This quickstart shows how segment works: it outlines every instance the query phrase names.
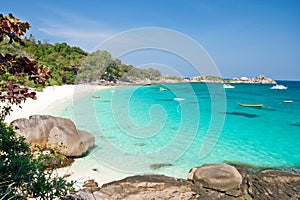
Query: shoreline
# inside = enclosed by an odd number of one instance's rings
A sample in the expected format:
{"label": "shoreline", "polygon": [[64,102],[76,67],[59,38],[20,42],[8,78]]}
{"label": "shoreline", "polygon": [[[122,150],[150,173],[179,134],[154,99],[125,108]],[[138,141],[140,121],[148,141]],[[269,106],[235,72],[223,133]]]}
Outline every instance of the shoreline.
{"label": "shoreline", "polygon": [[80,91],[83,95],[101,90],[111,88],[115,86],[86,85],[63,85],[61,86],[51,86],[44,88],[42,92],[36,92],[36,100],[29,98],[24,102],[19,105],[23,108],[18,107],[20,106],[13,105],[12,108],[13,111],[6,117],[5,122],[10,123],[16,119],[23,118],[27,118],[32,115],[48,115],[54,112],[52,110],[66,102],[71,102],[75,98],[74,93],[75,89]]}
{"label": "shoreline", "polygon": [[[30,99],[30,98],[20,104],[21,108],[19,106],[13,105],[12,108],[13,111],[6,117],[5,121],[8,125],[14,120],[22,118],[28,118],[32,115],[50,115],[60,117],[59,113],[66,103],[73,103],[73,99],[81,98],[87,95],[93,95],[95,92],[115,87],[116,86],[88,85],[64,85],[60,86],[51,86],[47,87],[41,92],[36,92],[37,100]],[[52,174],[64,177],[69,181],[76,181],[76,188],[81,188],[84,182],[90,179],[93,179],[101,185],[109,182],[119,180],[126,177],[134,174],[126,173],[118,171],[108,167],[101,163],[97,163],[97,161],[93,160],[94,164],[91,165],[91,162],[85,162],[84,158],[88,156],[88,154],[82,158],[76,158],[72,165],[62,168],[55,169]]]}

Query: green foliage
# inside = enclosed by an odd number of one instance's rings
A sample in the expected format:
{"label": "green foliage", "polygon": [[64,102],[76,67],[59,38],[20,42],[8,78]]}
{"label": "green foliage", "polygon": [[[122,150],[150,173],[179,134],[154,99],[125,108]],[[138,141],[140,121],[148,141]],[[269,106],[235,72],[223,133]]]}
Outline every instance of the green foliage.
{"label": "green foliage", "polygon": [[[38,60],[42,64],[49,67],[51,69],[55,82],[51,82],[61,85],[62,84],[74,84],[76,77],[78,71],[83,61],[88,54],[78,47],[72,47],[64,43],[55,43],[54,45],[38,42],[37,44],[33,38],[31,39],[26,40],[24,50],[32,56],[32,58]],[[48,82],[50,86],[52,84]]]}
{"label": "green foliage", "polygon": [[180,81],[184,80],[184,78],[176,76],[164,76],[165,79],[172,80]]}
{"label": "green foliage", "polygon": [[157,80],[161,77],[161,73],[157,70],[151,68],[143,69],[136,68],[131,65],[122,64],[120,60],[113,58],[109,52],[105,51],[101,51],[97,51],[92,53],[87,56],[84,61],[81,69],[79,70],[77,78],[77,82],[82,83],[98,82],[101,80],[117,83],[115,82],[118,80],[129,82],[132,82],[138,80],[142,80],[146,79],[153,80]]}
{"label": "green foliage", "polygon": [[[51,69],[52,77],[54,78],[47,80],[46,85],[55,85],[70,84],[74,84],[76,78],[77,72],[81,66],[83,61],[87,55],[87,53],[78,47],[72,47],[64,43],[55,43],[54,45],[38,41],[37,43],[32,35],[24,40],[24,46],[16,43],[9,44],[8,42],[2,43],[0,45],[0,52],[3,54],[10,53],[10,54],[26,56],[38,61],[40,65],[41,64]],[[37,87],[31,84],[30,87]],[[28,84],[24,81],[24,85]]]}
{"label": "green foliage", "polygon": [[115,62],[110,53],[106,51],[101,51],[97,50],[99,51],[93,52],[86,57],[82,64],[82,68],[78,71],[77,82],[92,82],[99,81],[106,70],[108,66]]}
{"label": "green foliage", "polygon": [[204,80],[208,81],[206,80],[213,81],[223,81],[224,79],[220,77],[216,76],[200,76],[195,79],[198,81],[206,81]]}
{"label": "green foliage", "polygon": [[127,72],[121,80],[127,81],[129,82],[133,82],[135,81],[148,79],[149,80],[159,80],[161,77],[161,72],[152,68],[146,68],[142,69],[138,68],[133,68]]}
{"label": "green foliage", "polygon": [[73,192],[73,182],[69,183],[61,177],[52,177],[52,171],[46,170],[47,166],[41,161],[41,157],[34,158],[29,147],[25,142],[23,137],[17,136],[15,132],[9,127],[7,125],[0,121],[0,170],[0,198],[9,199],[24,199],[27,197],[31,197],[45,199],[53,199],[65,195],[70,192]]}
{"label": "green foliage", "polygon": [[54,169],[62,167],[69,166],[74,160],[74,158],[68,158],[64,155],[60,154],[60,150],[67,148],[63,145],[58,145],[60,146],[54,145],[56,146],[46,145],[39,145],[41,146],[36,145],[32,147],[31,147],[32,152],[34,152],[33,154],[35,159],[38,159],[39,162],[43,163],[44,166],[48,169]]}

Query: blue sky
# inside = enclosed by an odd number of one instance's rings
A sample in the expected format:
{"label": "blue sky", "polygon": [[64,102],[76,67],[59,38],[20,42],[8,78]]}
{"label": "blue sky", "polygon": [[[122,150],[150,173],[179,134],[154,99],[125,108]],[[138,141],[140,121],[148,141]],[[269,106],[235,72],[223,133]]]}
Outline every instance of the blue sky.
{"label": "blue sky", "polygon": [[[121,32],[136,28],[149,27],[160,27],[175,30],[190,37],[203,46],[214,61],[223,77],[234,77],[247,76],[251,77],[261,74],[280,80],[300,80],[300,1],[294,0],[201,0],[153,0],[119,1],[75,0],[71,1],[53,0],[40,1],[36,0],[19,1],[15,0],[1,2],[0,12],[6,14],[11,13],[25,21],[29,22],[32,26],[29,32],[33,34],[36,39],[52,43],[59,42],[66,42],[71,45],[78,46],[87,51],[93,50],[98,44],[112,36]],[[189,63],[175,56],[164,52],[148,50],[131,54],[120,58],[124,63],[139,66],[147,66],[151,63],[158,63],[165,66],[172,66],[183,76],[193,76],[198,74]]]}

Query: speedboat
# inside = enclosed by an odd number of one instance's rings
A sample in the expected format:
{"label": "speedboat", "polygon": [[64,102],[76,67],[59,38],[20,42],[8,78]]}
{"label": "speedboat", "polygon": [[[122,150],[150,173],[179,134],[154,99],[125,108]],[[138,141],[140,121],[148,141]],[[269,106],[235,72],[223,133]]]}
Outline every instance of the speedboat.
{"label": "speedboat", "polygon": [[167,89],[163,87],[160,87],[159,90],[162,91],[167,91]]}
{"label": "speedboat", "polygon": [[223,88],[230,89],[232,89],[236,87],[229,84],[223,84]]}
{"label": "speedboat", "polygon": [[293,103],[293,100],[284,100],[284,103]]}
{"label": "speedboat", "polygon": [[277,89],[278,90],[287,89],[287,87],[283,85],[279,85],[277,84],[273,86],[269,89]]}

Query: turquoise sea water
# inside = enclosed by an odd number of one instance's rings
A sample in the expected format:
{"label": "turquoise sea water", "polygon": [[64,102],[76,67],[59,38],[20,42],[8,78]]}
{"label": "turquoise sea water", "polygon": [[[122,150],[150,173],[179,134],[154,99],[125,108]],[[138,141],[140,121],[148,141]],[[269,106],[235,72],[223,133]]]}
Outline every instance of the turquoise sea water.
{"label": "turquoise sea water", "polygon": [[[79,128],[94,133],[96,140],[96,147],[87,157],[83,158],[86,162],[97,160],[100,165],[105,165],[117,170],[135,173],[160,173],[180,177],[185,177],[190,168],[207,163],[240,163],[262,167],[287,168],[300,168],[300,82],[279,82],[289,88],[286,90],[271,90],[269,85],[232,84],[235,89],[223,89],[222,84],[187,83],[163,85],[118,87],[108,89],[84,96],[74,98],[73,103],[67,103],[59,116],[72,118]],[[239,107],[238,102],[250,104],[264,104],[263,108]],[[292,103],[285,103],[284,100],[292,100]],[[101,98],[90,98],[93,94]]]}

